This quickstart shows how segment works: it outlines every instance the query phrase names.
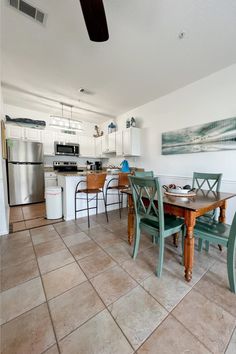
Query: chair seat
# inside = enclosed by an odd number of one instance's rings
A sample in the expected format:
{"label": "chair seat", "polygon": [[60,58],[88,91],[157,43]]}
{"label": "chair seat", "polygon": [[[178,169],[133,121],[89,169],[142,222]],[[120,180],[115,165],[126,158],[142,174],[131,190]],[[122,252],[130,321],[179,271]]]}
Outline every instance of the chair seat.
{"label": "chair seat", "polygon": [[[164,218],[165,224],[165,228],[164,232],[167,232],[173,229],[179,228],[183,225],[183,221],[181,218],[177,218],[174,216],[169,215],[165,215]],[[140,222],[141,226],[146,226],[153,229],[158,230],[159,230],[159,223],[156,221],[150,219],[142,218]]]}
{"label": "chair seat", "polygon": [[127,189],[128,187],[129,186],[121,185],[117,185],[115,186],[111,186],[106,189],[119,189],[119,190],[123,189]]}
{"label": "chair seat", "polygon": [[216,221],[211,219],[205,220],[203,218],[199,218],[199,221],[197,218],[196,224],[194,228],[194,234],[198,235],[200,233],[202,238],[206,238],[210,237],[210,238],[223,239],[227,240],[229,236],[230,229],[230,225]]}
{"label": "chair seat", "polygon": [[101,193],[103,191],[99,189],[81,189],[77,191],[76,192],[76,193],[80,193],[93,194]]}

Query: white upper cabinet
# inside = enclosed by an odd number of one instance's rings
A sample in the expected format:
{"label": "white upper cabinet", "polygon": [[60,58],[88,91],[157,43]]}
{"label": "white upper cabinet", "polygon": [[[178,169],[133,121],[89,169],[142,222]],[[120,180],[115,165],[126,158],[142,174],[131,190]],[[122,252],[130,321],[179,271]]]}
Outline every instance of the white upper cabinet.
{"label": "white upper cabinet", "polygon": [[7,138],[20,139],[30,140],[32,141],[41,142],[41,132],[42,134],[43,130],[38,130],[40,129],[22,127],[8,124],[6,126],[6,132]]}
{"label": "white upper cabinet", "polygon": [[80,156],[83,157],[95,157],[95,142],[93,137],[87,136],[79,136],[78,140],[80,147]]}
{"label": "white upper cabinet", "polygon": [[41,134],[42,130],[30,128],[24,128],[25,138],[27,140],[35,141],[40,142],[41,142]]}
{"label": "white upper cabinet", "polygon": [[6,136],[7,138],[20,139],[24,139],[24,129],[22,127],[14,126],[16,125],[11,125],[7,124],[6,127]]}
{"label": "white upper cabinet", "polygon": [[102,148],[102,138],[104,137],[96,137],[98,138],[94,138],[95,146],[95,157],[101,157],[99,158],[103,157]]}
{"label": "white upper cabinet", "polygon": [[115,132],[102,136],[102,153],[106,154],[107,153],[112,153],[116,152],[116,132]]}
{"label": "white upper cabinet", "polygon": [[116,132],[116,155],[119,156],[123,156],[123,131],[120,131]]}
{"label": "white upper cabinet", "polygon": [[140,156],[141,154],[141,130],[138,128],[133,127],[123,130],[123,143],[122,141],[123,149],[123,156]]}
{"label": "white upper cabinet", "polygon": [[43,144],[44,154],[47,155],[55,155],[54,147],[55,133],[53,131],[45,130],[41,132],[41,140]]}

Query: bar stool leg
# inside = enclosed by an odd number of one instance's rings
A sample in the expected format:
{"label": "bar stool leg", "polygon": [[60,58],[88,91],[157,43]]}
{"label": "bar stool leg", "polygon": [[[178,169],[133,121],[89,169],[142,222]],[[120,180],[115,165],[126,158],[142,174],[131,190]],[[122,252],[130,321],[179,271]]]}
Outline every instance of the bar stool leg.
{"label": "bar stool leg", "polygon": [[98,192],[96,195],[96,216],[98,213]]}
{"label": "bar stool leg", "polygon": [[121,218],[121,206],[120,195],[119,188],[118,190],[118,200],[119,210],[120,220]]}
{"label": "bar stool leg", "polygon": [[[105,210],[106,215],[107,223],[109,222],[108,218],[107,207],[106,203],[107,205],[106,200],[104,193],[104,191],[101,193],[103,193],[103,197]],[[106,193],[107,194],[107,191],[106,189]],[[106,197],[108,196],[106,195]]]}
{"label": "bar stool leg", "polygon": [[90,227],[90,223],[89,210],[89,204],[88,193],[86,194],[87,198],[87,210],[88,224],[89,229]]}

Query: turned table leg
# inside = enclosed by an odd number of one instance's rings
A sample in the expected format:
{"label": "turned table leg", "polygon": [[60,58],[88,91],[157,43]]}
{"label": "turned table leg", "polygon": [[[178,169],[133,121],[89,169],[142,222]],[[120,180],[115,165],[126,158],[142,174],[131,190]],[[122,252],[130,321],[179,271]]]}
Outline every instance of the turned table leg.
{"label": "turned table leg", "polygon": [[134,207],[132,195],[128,195],[128,240],[129,244],[132,244],[134,235]]}
{"label": "turned table leg", "polygon": [[[225,223],[226,221],[226,201],[224,201],[222,205],[220,207],[220,212],[219,219],[218,217],[219,222]],[[222,246],[220,245],[218,245],[219,250],[222,251]]]}
{"label": "turned table leg", "polygon": [[219,222],[225,223],[226,221],[226,201],[224,201],[220,207],[220,209]]}
{"label": "turned table leg", "polygon": [[185,237],[184,250],[184,259],[185,273],[185,277],[186,281],[190,282],[192,278],[192,274],[194,255],[194,234],[195,216],[195,212],[190,210],[186,210],[185,215],[186,233]]}

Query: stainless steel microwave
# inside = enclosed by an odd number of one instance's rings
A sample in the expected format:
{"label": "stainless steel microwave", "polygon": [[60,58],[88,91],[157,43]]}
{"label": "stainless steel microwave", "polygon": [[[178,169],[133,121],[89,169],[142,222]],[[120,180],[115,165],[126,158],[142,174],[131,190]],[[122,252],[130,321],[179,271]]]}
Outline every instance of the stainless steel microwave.
{"label": "stainless steel microwave", "polygon": [[70,143],[58,142],[54,142],[54,149],[55,155],[59,155],[74,156],[79,156],[79,144]]}

